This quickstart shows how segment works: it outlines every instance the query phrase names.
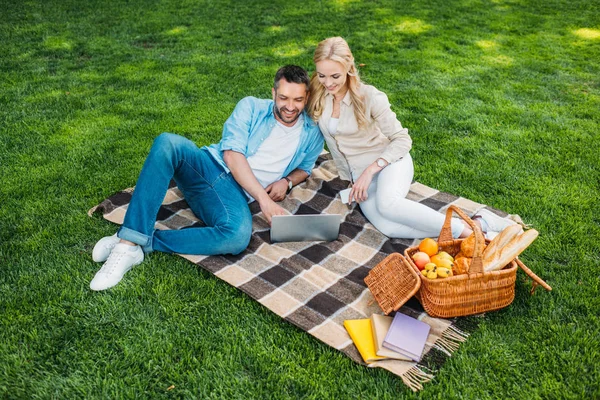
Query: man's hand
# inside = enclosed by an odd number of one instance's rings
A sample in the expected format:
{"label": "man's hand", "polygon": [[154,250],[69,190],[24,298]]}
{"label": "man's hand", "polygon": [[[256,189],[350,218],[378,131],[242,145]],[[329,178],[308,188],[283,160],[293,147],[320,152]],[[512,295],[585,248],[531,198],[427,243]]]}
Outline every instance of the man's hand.
{"label": "man's hand", "polygon": [[287,215],[288,212],[268,197],[266,200],[259,202],[260,207],[263,214],[267,220],[270,225],[273,217],[271,216],[278,215]]}
{"label": "man's hand", "polygon": [[282,201],[285,197],[287,193],[288,185],[288,181],[283,178],[279,180],[268,185],[265,189],[271,199],[276,202]]}

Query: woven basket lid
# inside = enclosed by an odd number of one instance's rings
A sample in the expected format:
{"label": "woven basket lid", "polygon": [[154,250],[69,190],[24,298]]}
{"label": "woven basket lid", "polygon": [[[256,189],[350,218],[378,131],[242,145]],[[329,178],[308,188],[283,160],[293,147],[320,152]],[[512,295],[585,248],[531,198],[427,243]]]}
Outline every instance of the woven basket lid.
{"label": "woven basket lid", "polygon": [[392,253],[383,260],[372,269],[364,280],[375,299],[386,315],[397,310],[409,300],[419,289],[421,284],[421,280],[418,274],[415,270],[400,253]]}

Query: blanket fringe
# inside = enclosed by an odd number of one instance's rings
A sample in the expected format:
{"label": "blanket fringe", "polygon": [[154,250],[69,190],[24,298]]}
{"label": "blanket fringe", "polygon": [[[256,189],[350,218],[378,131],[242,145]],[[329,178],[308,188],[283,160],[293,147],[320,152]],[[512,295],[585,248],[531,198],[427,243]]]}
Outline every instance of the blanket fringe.
{"label": "blanket fringe", "polygon": [[450,331],[447,330],[448,334],[456,334],[457,338],[456,340],[462,341],[462,342],[466,341],[469,335],[469,334],[459,329],[455,326],[454,325],[450,325],[449,329]]}
{"label": "blanket fringe", "polygon": [[432,380],[435,377],[432,375],[427,373],[419,368],[415,365],[403,374],[401,376],[402,380],[412,391],[416,392],[423,389],[423,384]]}
{"label": "blanket fringe", "polygon": [[468,335],[457,328],[451,325],[443,332],[441,337],[434,343],[433,347],[443,352],[449,356],[454,352],[458,350],[460,344],[466,341],[468,337]]}
{"label": "blanket fringe", "polygon": [[100,205],[97,205],[88,210],[87,215],[90,217],[92,217],[94,213],[95,213],[99,206]]}

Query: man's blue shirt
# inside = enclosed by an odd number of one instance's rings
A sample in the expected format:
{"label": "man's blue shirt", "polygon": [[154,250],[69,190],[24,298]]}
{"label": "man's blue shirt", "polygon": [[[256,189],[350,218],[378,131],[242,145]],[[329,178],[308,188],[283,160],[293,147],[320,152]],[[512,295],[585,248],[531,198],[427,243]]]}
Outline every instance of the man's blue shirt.
{"label": "man's blue shirt", "polygon": [[[224,124],[222,138],[219,143],[208,146],[208,150],[226,172],[230,172],[223,159],[223,152],[228,149],[241,153],[247,158],[255,154],[262,143],[269,135],[276,123],[274,112],[274,101],[252,97],[247,97],[238,102],[233,112]],[[292,159],[282,175],[286,176],[295,169],[302,169],[310,175],[316,159],[323,149],[324,140],[318,127],[303,110],[304,117],[303,128],[300,138],[300,142]]]}

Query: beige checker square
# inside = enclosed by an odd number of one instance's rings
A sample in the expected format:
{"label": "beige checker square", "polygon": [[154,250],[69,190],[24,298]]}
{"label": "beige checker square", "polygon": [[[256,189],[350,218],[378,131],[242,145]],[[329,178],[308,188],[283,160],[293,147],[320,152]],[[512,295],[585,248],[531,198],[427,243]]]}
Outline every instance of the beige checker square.
{"label": "beige checker square", "polygon": [[340,276],[331,272],[319,265],[314,265],[311,269],[303,273],[301,277],[318,287],[325,288],[329,287],[340,279]]}
{"label": "beige checker square", "polygon": [[381,234],[381,232],[377,230],[365,230],[359,234],[359,235],[356,239],[357,242],[361,244],[374,249],[378,249],[388,240],[387,236]]}
{"label": "beige checker square", "polygon": [[103,217],[111,222],[118,224],[122,224],[127,210],[127,206],[123,206],[125,207],[121,207],[117,208],[110,213],[108,214],[104,214],[104,216]]}
{"label": "beige checker square", "polygon": [[287,248],[275,245],[276,246],[263,243],[256,252],[256,254],[273,263],[273,264],[277,264],[284,258],[293,256],[295,253]]}
{"label": "beige checker square", "polygon": [[192,262],[192,263],[197,264],[204,259],[208,257],[204,255],[193,255],[181,254],[177,254],[180,256]]}
{"label": "beige checker square", "polygon": [[170,204],[179,201],[183,198],[183,195],[179,190],[175,189],[172,189],[168,190],[163,200],[163,204]]}
{"label": "beige checker square", "polygon": [[349,344],[348,340],[350,339],[348,333],[343,327],[336,323],[330,320],[326,320],[324,323],[308,331],[308,332],[314,336],[318,339],[335,348],[339,350],[343,348]]}
{"label": "beige checker square", "polygon": [[430,197],[438,193],[438,190],[429,187],[418,182],[414,182],[411,186],[407,198],[411,200],[419,201],[425,198]]}
{"label": "beige checker square", "polygon": [[273,266],[273,264],[265,259],[254,254],[250,254],[238,262],[238,266],[243,269],[253,274],[257,275],[269,268]]}
{"label": "beige checker square", "polygon": [[304,302],[313,297],[320,292],[324,289],[309,282],[302,277],[298,276],[289,281],[282,289],[289,295],[300,302]]}
{"label": "beige checker square", "polygon": [[264,297],[259,300],[258,301],[265,306],[278,315],[282,317],[286,316],[291,312],[297,309],[302,303],[296,300],[287,294],[280,290],[276,290]]}
{"label": "beige checker square", "polygon": [[382,310],[368,289],[365,289],[361,296],[349,306],[355,309],[359,313],[369,316],[376,313],[381,315]]}
{"label": "beige checker square", "polygon": [[484,207],[484,205],[462,197],[459,198],[452,203],[462,209],[469,215],[475,214],[478,211]]}
{"label": "beige checker square", "polygon": [[361,319],[369,318],[371,315],[366,315],[359,312],[355,309],[351,307],[345,307],[339,312],[330,318],[335,322],[341,326],[343,326],[343,322],[346,320]]}
{"label": "beige checker square", "polygon": [[193,213],[191,209],[187,208],[182,210],[177,213],[178,215],[189,220],[193,222],[195,222],[199,221],[199,220],[195,214]]}
{"label": "beige checker square", "polygon": [[285,250],[290,251],[295,253],[299,253],[303,250],[315,244],[312,242],[279,242],[281,243],[277,243],[273,244],[273,246],[281,248]]}
{"label": "beige checker square", "polygon": [[156,222],[155,225],[155,229],[162,230],[167,230],[171,229],[167,224],[160,222]]}
{"label": "beige checker square", "polygon": [[366,246],[362,244],[355,242],[350,242],[339,251],[339,255],[354,261],[356,263],[361,265],[366,263],[370,259],[378,252],[375,248]]}
{"label": "beige checker square", "polygon": [[296,186],[291,194],[290,192],[291,198],[296,199],[303,203],[307,202],[313,198],[315,194],[314,190],[305,188],[303,184],[303,186]]}
{"label": "beige checker square", "polygon": [[235,287],[237,287],[253,278],[255,275],[235,265],[233,265],[219,271],[215,273],[216,276]]}
{"label": "beige checker square", "polygon": [[344,216],[351,212],[352,208],[346,204],[342,203],[339,199],[338,200],[331,202],[329,206],[325,209],[324,208],[323,213],[328,214],[339,214],[343,216]]}

